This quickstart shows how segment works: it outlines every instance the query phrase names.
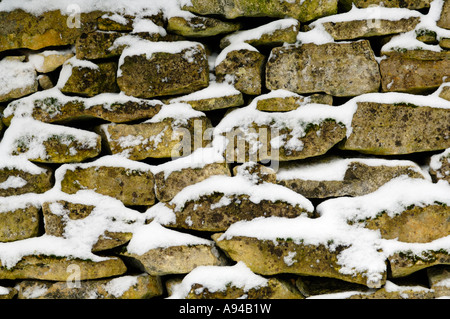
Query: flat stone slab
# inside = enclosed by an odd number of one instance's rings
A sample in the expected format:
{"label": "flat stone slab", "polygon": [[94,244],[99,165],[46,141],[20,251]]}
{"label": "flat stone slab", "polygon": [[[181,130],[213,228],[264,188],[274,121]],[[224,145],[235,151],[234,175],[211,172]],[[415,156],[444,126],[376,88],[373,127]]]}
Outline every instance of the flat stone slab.
{"label": "flat stone slab", "polygon": [[38,90],[38,83],[36,71],[32,63],[28,62],[22,62],[16,59],[5,57],[0,62],[0,102],[5,102],[25,96],[35,92]]}
{"label": "flat stone slab", "polygon": [[[16,196],[4,198],[0,198],[0,242],[10,242],[38,236],[40,228],[40,215],[41,205],[37,201],[33,201],[30,196],[22,195],[24,196]],[[18,202],[15,204],[11,205],[10,202]]]}
{"label": "flat stone slab", "polygon": [[273,49],[266,65],[266,87],[271,90],[283,89],[301,94],[306,93],[316,93],[323,92],[335,96],[354,96],[366,93],[378,91],[380,84],[380,74],[378,64],[368,41],[364,40],[350,43],[327,43],[319,45],[312,43],[279,47]]}
{"label": "flat stone slab", "polygon": [[19,195],[27,193],[36,193],[38,194],[43,193],[49,190],[53,187],[53,171],[50,169],[38,166],[28,161],[17,161],[17,159],[11,158],[9,160],[3,162],[0,168],[0,196],[3,197]]}
{"label": "flat stone slab", "polygon": [[170,17],[167,22],[167,31],[183,36],[188,37],[208,37],[217,35],[236,31],[241,28],[241,24],[236,22],[228,21],[223,21],[215,18],[198,16],[194,15],[189,15],[185,16],[178,16]]}

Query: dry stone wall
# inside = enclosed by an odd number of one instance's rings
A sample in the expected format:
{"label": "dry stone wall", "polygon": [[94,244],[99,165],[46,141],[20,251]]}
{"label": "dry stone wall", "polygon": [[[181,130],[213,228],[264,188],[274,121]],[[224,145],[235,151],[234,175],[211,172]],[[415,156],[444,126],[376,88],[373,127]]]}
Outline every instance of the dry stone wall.
{"label": "dry stone wall", "polygon": [[103,2],[36,0],[22,2],[2,0],[0,10],[0,299],[42,299],[239,298],[262,299],[349,298],[355,299],[444,298],[450,295],[450,0],[357,1],[343,0],[190,0],[116,1],[114,8]]}

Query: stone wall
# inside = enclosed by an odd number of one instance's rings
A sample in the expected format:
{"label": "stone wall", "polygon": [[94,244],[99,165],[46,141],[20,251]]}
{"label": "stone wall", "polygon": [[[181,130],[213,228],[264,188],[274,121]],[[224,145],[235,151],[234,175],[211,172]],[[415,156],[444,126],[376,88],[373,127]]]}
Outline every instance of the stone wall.
{"label": "stone wall", "polygon": [[358,1],[334,0],[211,0],[117,1],[116,7],[79,1],[29,1],[26,5],[1,0],[0,4],[0,298],[40,299],[241,298],[259,299],[350,298],[441,298],[450,295],[450,26],[449,0]]}

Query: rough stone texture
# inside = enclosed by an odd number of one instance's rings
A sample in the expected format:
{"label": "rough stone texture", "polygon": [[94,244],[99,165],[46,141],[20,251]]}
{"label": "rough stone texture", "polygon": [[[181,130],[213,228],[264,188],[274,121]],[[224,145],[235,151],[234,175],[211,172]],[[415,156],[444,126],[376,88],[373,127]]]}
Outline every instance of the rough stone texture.
{"label": "rough stone texture", "polygon": [[158,248],[152,249],[141,255],[130,253],[126,251],[120,254],[124,257],[136,267],[145,272],[151,275],[156,276],[171,274],[184,274],[188,273],[198,266],[218,266],[223,264],[223,262],[219,255],[216,247],[212,245],[191,245],[187,246],[173,246],[165,248]]}
{"label": "rough stone texture", "polygon": [[[326,120],[317,125],[313,124],[309,125],[305,131],[305,136],[298,139],[303,145],[302,150],[291,149],[284,145],[277,149],[271,147],[270,141],[275,137],[272,135],[271,128],[267,126],[260,126],[253,124],[250,128],[258,133],[258,140],[250,143],[243,138],[244,134],[242,128],[238,127],[233,127],[230,133],[224,134],[229,142],[234,141],[234,143],[229,143],[226,148],[225,155],[228,161],[242,163],[249,161],[260,161],[273,160],[286,161],[311,157],[322,155],[339,142],[346,137],[346,127],[332,120]],[[278,136],[287,135],[285,139],[287,141],[292,138],[292,129],[287,128],[276,132]],[[254,151],[256,141],[261,145]]]}
{"label": "rough stone texture", "polygon": [[440,180],[448,181],[450,184],[450,157],[444,153],[439,154],[435,155],[438,159],[437,160],[440,166],[435,168],[431,167],[429,171],[432,178],[434,182],[436,182]]}
{"label": "rough stone texture", "polygon": [[444,82],[443,78],[449,75],[450,63],[450,52],[446,51],[440,52],[421,50],[415,50],[413,51],[407,51],[403,53],[399,52],[383,52],[389,57],[380,61],[380,66],[382,91],[387,92],[393,91],[411,93],[417,94],[430,92],[438,88]]}
{"label": "rough stone texture", "polygon": [[308,297],[319,295],[337,293],[350,291],[363,293],[371,290],[366,286],[358,284],[347,282],[337,279],[323,277],[309,276],[300,276],[296,278],[295,284],[297,288],[303,296]]}
{"label": "rough stone texture", "polygon": [[155,174],[155,193],[159,201],[166,202],[170,201],[176,194],[186,187],[202,181],[213,175],[224,175],[231,176],[230,170],[227,163],[223,162],[224,163],[211,163],[199,168],[185,168],[171,172],[167,177],[164,171]]}
{"label": "rough stone texture", "polygon": [[427,269],[427,273],[429,281],[430,288],[433,289],[436,297],[446,297],[450,296],[450,286],[448,283],[450,276],[450,266],[438,266],[436,267],[432,267]]}
{"label": "rough stone texture", "polygon": [[379,289],[374,292],[370,293],[364,293],[352,295],[347,299],[432,299],[436,298],[434,291],[425,287],[418,286],[408,287],[397,286],[396,289],[392,290],[388,287],[384,287]]}
{"label": "rough stone texture", "polygon": [[318,1],[314,0],[304,2],[299,0],[291,1],[267,0],[269,1],[255,0],[233,0],[229,1],[225,0],[191,0],[192,5],[185,6],[184,9],[203,15],[221,15],[228,19],[232,19],[240,17],[274,17],[283,18],[287,16],[295,18],[302,22],[309,21],[324,16],[337,13],[337,0]]}
{"label": "rough stone texture", "polygon": [[44,52],[33,54],[29,56],[29,60],[31,60],[37,72],[44,73],[48,73],[53,71],[64,64],[63,63],[75,55],[71,51],[65,52],[60,52],[44,51]]}
{"label": "rough stone texture", "polygon": [[69,78],[61,88],[62,93],[77,94],[83,96],[93,96],[102,93],[118,93],[119,91],[116,81],[117,66],[117,62],[101,62],[97,64],[98,68],[94,69],[86,67],[76,66],[72,66],[72,72]]}
{"label": "rough stone texture", "polygon": [[440,91],[439,97],[440,97],[449,101],[450,101],[450,85],[448,85],[443,87],[441,93]]}
{"label": "rough stone texture", "polygon": [[179,17],[175,16],[168,19],[167,26],[167,31],[177,34],[188,37],[206,37],[213,36],[221,34],[233,32],[239,30],[241,27],[240,23],[233,22],[229,21],[222,21],[216,18],[195,16],[191,17]]}
{"label": "rough stone texture", "polygon": [[[28,95],[37,91],[38,89],[38,84],[37,75],[35,70],[33,64],[27,62],[23,62],[14,58],[6,57],[0,61],[0,72],[1,76],[0,81],[0,102],[5,102]],[[19,84],[17,78],[22,78]]]}
{"label": "rough stone texture", "polygon": [[442,38],[439,42],[439,46],[444,49],[449,50],[450,50],[450,38]]}
{"label": "rough stone texture", "polygon": [[4,294],[0,294],[0,299],[12,299],[16,296],[18,292],[15,288],[9,287],[0,287],[2,288],[6,288],[8,291],[8,293]]}
{"label": "rough stone texture", "polygon": [[444,0],[443,8],[442,9],[440,18],[437,22],[437,26],[442,27],[440,28],[450,29],[450,3],[448,0]]}
{"label": "rough stone texture", "polygon": [[203,111],[209,111],[240,106],[244,104],[243,94],[239,91],[238,94],[219,96],[221,97],[214,97],[197,99],[183,98],[183,96],[176,98],[177,102],[186,103],[191,105],[194,110]]}
{"label": "rough stone texture", "polygon": [[448,222],[450,218],[450,208],[445,205],[440,205],[436,204],[422,207],[415,206],[407,209],[398,215],[391,217],[384,213],[377,217],[363,222],[364,227],[380,231],[381,237],[387,239],[396,239],[401,242],[420,243],[425,243],[450,235],[450,223]]}
{"label": "rough stone texture", "polygon": [[[202,195],[199,199],[187,201],[184,206],[178,211],[174,211],[176,219],[173,223],[165,225],[168,227],[205,231],[224,231],[232,224],[240,221],[251,220],[255,218],[269,215],[278,217],[295,218],[302,214],[309,214],[306,210],[298,205],[293,205],[280,200],[275,202],[268,200],[262,200],[258,203],[255,203],[250,200],[248,195],[228,195],[225,206],[218,202],[225,196],[221,193],[216,192],[210,195]],[[165,203],[166,206],[172,208],[170,203]],[[214,206],[219,203],[219,207]]]}
{"label": "rough stone texture", "polygon": [[44,172],[37,174],[33,174],[29,172],[16,168],[1,167],[0,170],[0,183],[5,182],[8,178],[13,177],[17,177],[22,179],[26,181],[25,185],[21,187],[16,187],[0,188],[0,197],[19,195],[27,193],[35,193],[39,194],[45,192],[53,187],[52,176],[53,178],[53,173],[50,169],[46,169]]}
{"label": "rough stone texture", "polygon": [[267,167],[261,164],[252,162],[254,163],[240,165],[233,167],[233,176],[241,175],[249,179],[254,183],[259,184],[265,182],[272,183],[276,183],[276,171],[270,167]]}
{"label": "rough stone texture", "polygon": [[26,207],[17,209],[10,211],[0,213],[0,242],[10,242],[37,236],[39,235],[40,217],[40,206],[26,205]]}
{"label": "rough stone texture", "polygon": [[278,28],[269,32],[265,32],[261,34],[256,30],[252,29],[243,31],[239,31],[229,35],[221,39],[220,44],[220,48],[224,48],[231,44],[232,40],[235,36],[240,36],[244,33],[249,36],[244,36],[243,42],[244,42],[256,47],[261,46],[280,46],[286,43],[296,43],[297,34],[300,28],[300,22],[287,27],[282,28]]}
{"label": "rough stone texture", "polygon": [[[192,118],[188,119],[186,124],[176,124],[174,119],[166,119],[161,122],[133,124],[114,124],[102,125],[100,129],[107,147],[112,154],[121,154],[133,160],[141,160],[149,157],[158,158],[168,158],[191,154],[197,148],[206,146],[207,141],[198,142],[198,139],[203,137],[205,130],[211,126],[209,119],[205,117],[200,118]],[[126,143],[132,138],[133,143]]]}
{"label": "rough stone texture", "polygon": [[352,124],[353,130],[349,138],[340,145],[341,148],[347,150],[355,150],[364,153],[379,155],[407,154],[417,152],[440,150],[450,147],[450,127],[448,124],[450,120],[450,113],[447,109],[443,109],[428,107],[418,107],[413,105],[399,104],[386,104],[367,102],[357,102],[358,107],[353,117]]}
{"label": "rough stone texture", "polygon": [[[333,278],[364,285],[372,286],[372,283],[368,283],[366,277],[361,273],[354,275],[346,275],[339,272],[340,267],[337,263],[337,256],[345,247],[339,246],[332,250],[323,245],[312,245],[296,244],[292,241],[278,240],[277,242],[260,240],[250,237],[234,237],[230,239],[219,240],[221,233],[211,235],[218,247],[225,251],[229,257],[236,261],[243,261],[253,272],[263,275],[273,275],[281,273],[288,273],[306,276],[316,276]],[[286,264],[283,257],[295,251],[295,262],[290,265]],[[374,285],[381,286],[385,281],[386,277],[386,273],[383,273],[383,281]],[[324,262],[317,263],[317,259]]]}
{"label": "rough stone texture", "polygon": [[407,175],[412,178],[424,178],[422,174],[418,173],[412,166],[399,166],[395,167],[387,166],[372,166],[356,161],[349,164],[344,176],[343,180],[330,181],[293,179],[278,180],[277,183],[293,190],[303,195],[308,198],[323,198],[345,196],[361,196],[373,192],[392,179],[402,175]]}
{"label": "rough stone texture", "polygon": [[[45,233],[51,236],[64,237],[66,223],[64,219],[67,216],[52,212],[50,201],[42,204],[42,209],[44,217]],[[92,247],[92,251],[100,251],[114,248],[127,242],[131,239],[132,235],[131,233],[119,232],[114,232],[106,230],[104,234],[100,235],[97,242]],[[55,202],[61,204],[68,213],[67,215],[69,219],[74,220],[83,219],[90,215],[95,206],[75,203],[64,201],[57,201]]]}
{"label": "rough stone texture", "polygon": [[262,86],[264,62],[266,60],[264,55],[258,52],[249,50],[241,49],[243,50],[235,50],[228,52],[227,56],[220,64],[215,67],[215,73],[217,77],[217,81],[220,82],[227,81],[230,76],[235,88],[245,94],[253,95],[257,95],[261,94]]}
{"label": "rough stone texture", "polygon": [[96,27],[96,18],[103,14],[98,11],[87,13],[81,13],[80,18],[80,28],[74,27],[70,28],[67,22],[74,22],[68,15],[63,15],[60,10],[48,11],[39,16],[18,9],[10,12],[0,12],[0,51],[22,48],[37,50],[45,47],[58,46],[73,44],[81,33],[92,30]]}
{"label": "rough stone texture", "polygon": [[61,181],[61,190],[66,193],[73,194],[82,189],[91,189],[98,193],[116,198],[124,203],[124,205],[152,205],[155,203],[154,180],[153,174],[149,171],[136,170],[123,167],[94,166],[90,167],[78,167],[66,170]]}
{"label": "rough stone texture", "polygon": [[450,255],[444,250],[438,251],[434,251],[428,250],[426,251],[421,251],[416,254],[411,251],[401,251],[393,254],[388,258],[391,270],[391,275],[393,278],[404,277],[409,275],[422,269],[438,265],[450,265]]}
{"label": "rough stone texture", "polygon": [[368,41],[364,40],[358,42],[344,43],[329,43],[318,45],[311,43],[273,48],[266,67],[266,87],[271,90],[284,89],[301,94],[323,92],[335,96],[354,96],[371,92],[377,92],[380,84],[380,76],[378,64]]}
{"label": "rough stone texture", "polygon": [[280,280],[276,278],[269,278],[266,286],[255,288],[245,291],[241,288],[233,286],[227,287],[225,291],[217,291],[211,292],[200,284],[194,284],[185,299],[241,299],[239,298],[251,299],[304,299],[303,295],[299,293],[293,285],[286,281]]}
{"label": "rough stone texture", "polygon": [[[90,280],[75,282],[63,282],[41,281],[27,280],[21,281],[18,285],[18,299],[147,299],[159,296],[163,294],[163,289],[160,277],[141,274],[142,275],[125,276],[108,279]],[[128,289],[121,291],[121,287],[117,286],[119,281],[126,282],[131,282],[132,284]]]}
{"label": "rough stone texture", "polygon": [[33,279],[57,281],[69,281],[73,279],[73,273],[68,270],[71,265],[79,266],[76,268],[81,270],[77,279],[82,280],[103,278],[104,277],[117,276],[123,274],[127,269],[125,265],[121,259],[115,257],[111,257],[107,260],[95,262],[88,260],[84,260],[59,256],[52,256],[31,255],[23,257],[14,267],[9,269],[0,265],[0,279]]}
{"label": "rough stone texture", "polygon": [[269,112],[278,112],[291,111],[296,109],[307,103],[312,103],[332,105],[333,101],[333,97],[331,95],[323,94],[313,94],[309,96],[300,96],[277,97],[273,97],[261,99],[257,99],[256,108],[259,110]]}
{"label": "rough stone texture", "polygon": [[372,20],[358,20],[339,22],[326,22],[322,24],[327,32],[336,40],[347,40],[358,39],[366,37],[381,36],[406,32],[413,30],[420,21],[420,18],[416,17],[412,17],[407,19],[401,19],[396,21],[377,19],[375,24]]}
{"label": "rough stone texture", "polygon": [[[106,95],[102,104],[98,98],[96,104],[87,99],[65,97],[65,101],[56,96],[49,95],[43,98],[38,97],[32,100],[33,108],[31,115],[33,118],[42,122],[51,123],[65,123],[77,120],[100,119],[116,123],[121,123],[150,118],[159,112],[162,106],[161,102],[153,100],[137,99],[129,99],[127,102],[121,99],[114,101],[115,96],[109,96],[109,100]],[[8,109],[12,109],[15,112],[21,105],[23,101],[19,99],[8,104]],[[13,116],[2,117],[3,123],[9,126]]]}
{"label": "rough stone texture", "polygon": [[341,0],[340,3],[344,8],[348,10],[351,9],[352,4],[359,8],[366,8],[375,5],[383,5],[386,7],[392,8],[401,7],[399,8],[417,9],[428,8],[433,0],[391,0],[387,1],[381,0]]}
{"label": "rough stone texture", "polygon": [[125,56],[124,61],[120,68],[120,74],[117,78],[117,83],[121,91],[128,95],[145,98],[160,96],[174,95],[188,93],[207,87],[209,82],[209,68],[205,50],[203,46],[198,44],[193,43],[191,47],[183,50],[177,53],[156,52],[148,59],[145,54],[139,55]]}

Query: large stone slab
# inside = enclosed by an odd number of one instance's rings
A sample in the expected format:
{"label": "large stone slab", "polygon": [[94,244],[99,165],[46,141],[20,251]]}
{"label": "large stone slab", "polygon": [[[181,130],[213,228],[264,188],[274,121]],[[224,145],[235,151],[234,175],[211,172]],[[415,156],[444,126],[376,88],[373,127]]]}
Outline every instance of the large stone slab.
{"label": "large stone slab", "polygon": [[155,193],[154,189],[155,185],[153,173],[151,171],[151,166],[126,159],[119,156],[104,156],[93,162],[82,164],[69,164],[61,166],[55,173],[57,177],[57,183],[61,185],[61,190],[69,194],[74,194],[80,190],[87,189],[93,190],[97,193],[113,197],[121,201],[125,205],[153,205],[155,202]]}
{"label": "large stone slab", "polygon": [[263,1],[259,0],[234,0],[230,1],[220,0],[194,0],[182,8],[186,10],[203,15],[221,15],[228,19],[232,19],[240,17],[274,17],[283,18],[287,16],[292,17],[302,22],[309,21],[319,17],[337,13],[337,1],[333,0],[321,1],[311,1],[305,2],[297,0],[293,1],[287,0],[280,1],[276,0]]}
{"label": "large stone slab", "polygon": [[279,89],[266,94],[261,95],[254,99],[252,103],[256,103],[256,108],[261,111],[270,112],[285,112],[294,110],[304,105],[312,103],[320,104],[333,105],[333,96],[326,94],[312,94],[308,96],[300,95],[283,89]]}
{"label": "large stone slab", "polygon": [[450,52],[446,51],[438,52],[423,50],[411,50],[413,51],[398,52],[393,51],[381,53],[389,56],[380,62],[380,66],[382,91],[387,92],[393,91],[411,93],[425,93],[433,91],[439,87],[445,80],[449,73],[450,65]]}
{"label": "large stone slab", "polygon": [[311,215],[313,211],[313,206],[306,198],[282,186],[269,183],[255,184],[247,178],[239,175],[234,177],[219,175],[210,177],[198,183],[186,187],[181,191],[170,201],[166,203],[159,203],[146,211],[147,219],[159,221],[169,227],[208,231],[224,231],[232,224],[240,221],[253,219],[264,216],[274,216],[292,218],[302,215]]}
{"label": "large stone slab", "polygon": [[357,107],[352,120],[352,131],[349,136],[339,147],[346,150],[355,150],[363,153],[379,155],[391,155],[440,150],[450,147],[450,129],[448,125],[450,114],[448,101],[439,98],[425,97],[421,98],[416,95],[398,95],[392,99],[388,97],[383,104],[383,95],[377,95],[365,101],[363,97],[356,103]]}
{"label": "large stone slab", "polygon": [[154,42],[142,40],[134,40],[128,47],[124,49],[119,61],[119,70],[117,76],[117,83],[121,91],[128,95],[145,98],[190,93],[208,86],[209,80],[209,68],[205,50],[202,44],[195,42],[186,41],[168,42]]}
{"label": "large stone slab", "polygon": [[185,16],[182,15],[178,16],[174,16],[169,18],[167,22],[167,30],[170,32],[181,35],[187,37],[208,37],[217,35],[236,31],[241,28],[241,24],[236,22],[228,21],[223,21],[215,18],[209,17],[204,17],[193,15],[187,15]]}
{"label": "large stone slab", "polygon": [[160,277],[143,274],[139,275],[126,275],[113,278],[94,280],[60,282],[25,280],[20,282],[17,287],[18,291],[17,299],[147,299],[163,295],[163,289]]}
{"label": "large stone slab", "polygon": [[14,116],[28,116],[40,121],[48,123],[66,123],[72,121],[79,120],[100,119],[116,123],[128,122],[143,119],[149,119],[159,112],[162,106],[162,102],[155,100],[140,99],[122,94],[110,93],[103,93],[91,98],[75,97],[62,94],[59,89],[55,88],[49,90],[36,93],[27,97],[10,102],[3,112],[3,123],[9,126],[11,121]]}
{"label": "large stone slab", "polygon": [[184,156],[191,154],[195,149],[206,146],[207,141],[203,139],[205,131],[212,125],[209,120],[202,112],[194,111],[188,104],[172,104],[163,106],[160,112],[150,120],[137,124],[104,124],[99,127],[100,134],[104,135],[104,141],[109,151],[113,154],[121,154],[132,160],[141,160],[149,157],[158,158],[166,158]]}
{"label": "large stone slab", "polygon": [[345,158],[330,157],[317,160],[312,160],[307,163],[283,163],[277,173],[277,183],[287,187],[303,195],[308,198],[322,198],[346,196],[359,196],[370,193],[376,190],[387,182],[399,176],[404,175],[414,178],[425,178],[419,166],[411,161],[390,160],[371,158]]}
{"label": "large stone slab", "polygon": [[441,265],[450,265],[450,255],[448,247],[442,246],[445,248],[426,249],[428,248],[412,250],[410,249],[401,250],[394,252],[388,257],[391,270],[391,277],[396,278],[405,277],[423,269],[427,269],[431,267],[435,267]]}
{"label": "large stone slab", "polygon": [[266,87],[271,90],[284,89],[300,94],[325,92],[334,96],[354,96],[370,92],[377,92],[380,84],[380,74],[378,64],[368,41],[362,40],[357,42],[345,43],[329,43],[318,45],[311,43],[279,47],[273,49],[266,65]]}
{"label": "large stone slab", "polygon": [[197,267],[203,265],[215,266],[224,264],[224,259],[219,254],[217,249],[212,241],[191,235],[167,229],[156,223],[152,223],[143,226],[134,232],[133,237],[121,255],[134,265],[143,271],[155,276],[173,274],[179,274],[188,273]]}

